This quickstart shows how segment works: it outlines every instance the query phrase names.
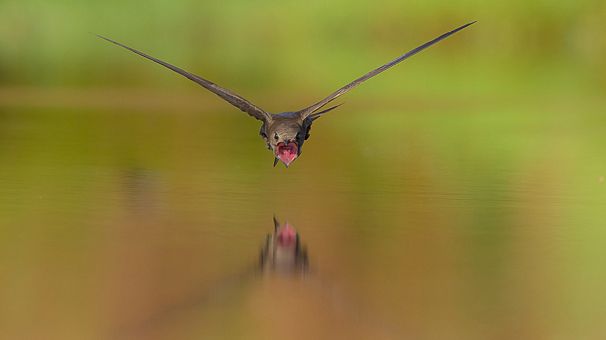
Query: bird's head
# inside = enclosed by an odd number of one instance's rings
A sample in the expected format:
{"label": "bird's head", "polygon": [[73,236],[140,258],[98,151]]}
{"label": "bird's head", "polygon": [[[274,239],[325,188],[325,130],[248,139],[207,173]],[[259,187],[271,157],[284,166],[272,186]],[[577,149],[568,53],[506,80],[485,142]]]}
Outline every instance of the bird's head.
{"label": "bird's head", "polygon": [[301,136],[302,126],[300,123],[294,120],[275,120],[272,125],[267,126],[264,138],[266,139],[268,146],[274,154],[276,161],[280,161],[288,167],[300,154],[302,145],[304,140],[304,136]]}

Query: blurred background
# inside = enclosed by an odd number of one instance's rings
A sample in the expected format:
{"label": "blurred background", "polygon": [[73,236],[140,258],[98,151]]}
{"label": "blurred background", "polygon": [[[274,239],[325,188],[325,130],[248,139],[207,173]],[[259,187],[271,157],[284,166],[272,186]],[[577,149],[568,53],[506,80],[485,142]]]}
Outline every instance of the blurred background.
{"label": "blurred background", "polygon": [[[606,75],[605,2],[596,0],[516,1],[242,1],[168,1],[2,0],[0,10],[0,339],[336,339],[601,339],[605,338],[606,178]],[[341,99],[346,104],[316,122],[301,157],[288,169],[271,166],[273,158],[258,135],[259,123],[193,83],[153,63],[93,36],[100,33],[230,88],[271,113],[301,109],[366,72],[443,33],[475,19],[478,23],[356,88]],[[296,227],[309,255],[309,273],[302,277],[255,274],[260,247],[273,228],[273,214]]]}

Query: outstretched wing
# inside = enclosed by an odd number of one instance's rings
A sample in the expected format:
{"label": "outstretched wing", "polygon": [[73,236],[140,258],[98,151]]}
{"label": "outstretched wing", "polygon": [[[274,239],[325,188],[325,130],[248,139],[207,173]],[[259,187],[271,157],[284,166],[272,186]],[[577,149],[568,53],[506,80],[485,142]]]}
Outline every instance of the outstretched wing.
{"label": "outstretched wing", "polygon": [[338,97],[346,93],[364,81],[371,78],[410,57],[435,44],[442,40],[475,23],[475,21],[459,27],[436,38],[404,54],[384,65],[377,68],[358,78],[337,90],[322,100],[298,112],[304,120],[306,118]]}
{"label": "outstretched wing", "polygon": [[165,62],[144,53],[103,36],[97,35],[98,37],[124,48],[141,56],[157,63],[195,82],[201,86],[214,93],[226,101],[255,118],[262,121],[267,122],[271,120],[271,115],[237,94],[227,89],[221,87],[208,80]]}

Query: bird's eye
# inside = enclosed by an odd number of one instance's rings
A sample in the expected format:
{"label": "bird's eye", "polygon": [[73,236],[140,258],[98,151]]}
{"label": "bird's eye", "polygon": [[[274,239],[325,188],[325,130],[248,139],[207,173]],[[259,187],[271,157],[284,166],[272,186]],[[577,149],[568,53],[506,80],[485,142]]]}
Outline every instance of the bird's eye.
{"label": "bird's eye", "polygon": [[279,137],[277,133],[274,134],[274,139],[277,140],[279,139]]}

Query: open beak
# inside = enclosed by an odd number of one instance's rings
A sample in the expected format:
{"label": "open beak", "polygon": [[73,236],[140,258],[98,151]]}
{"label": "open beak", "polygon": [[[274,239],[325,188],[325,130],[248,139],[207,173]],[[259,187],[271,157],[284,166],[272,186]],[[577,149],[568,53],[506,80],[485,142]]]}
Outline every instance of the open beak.
{"label": "open beak", "polygon": [[288,247],[292,246],[296,244],[297,234],[296,230],[287,222],[284,226],[279,227],[276,232],[277,236],[278,245],[284,247]]}
{"label": "open beak", "polygon": [[275,155],[276,159],[274,163],[274,167],[278,159],[282,162],[288,167],[298,156],[298,145],[293,142],[289,142],[288,144],[281,142],[277,144],[275,151]]}

